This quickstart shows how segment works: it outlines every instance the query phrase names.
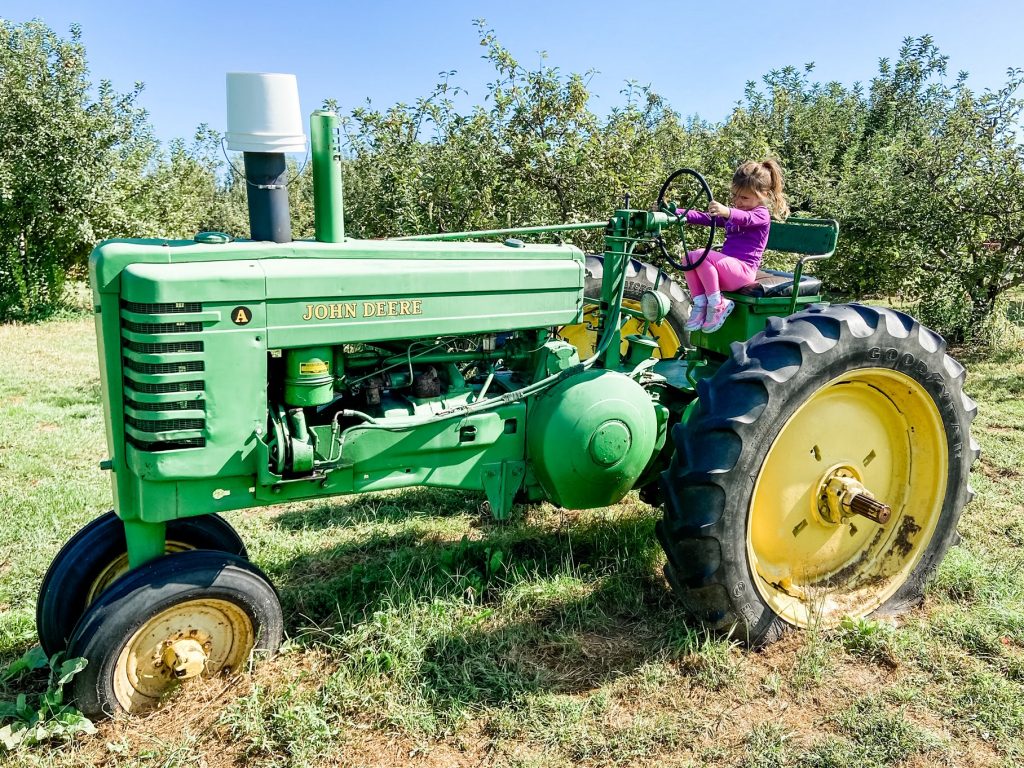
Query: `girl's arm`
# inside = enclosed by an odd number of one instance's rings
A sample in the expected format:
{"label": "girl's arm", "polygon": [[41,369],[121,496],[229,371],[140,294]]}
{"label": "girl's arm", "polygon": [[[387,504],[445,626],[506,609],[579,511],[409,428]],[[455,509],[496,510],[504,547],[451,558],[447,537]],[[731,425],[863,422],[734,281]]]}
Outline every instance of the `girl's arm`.
{"label": "girl's arm", "polygon": [[[710,226],[712,222],[712,217],[708,214],[704,212],[695,210],[690,210],[686,212],[686,223],[703,226]],[[715,217],[715,222],[716,226],[723,226],[724,220],[720,217]],[[682,213],[682,209],[677,209],[677,215]]]}
{"label": "girl's arm", "polygon": [[749,211],[746,211],[735,208],[729,208],[728,222],[744,227],[767,225],[770,221],[770,213],[766,207],[760,206]]}

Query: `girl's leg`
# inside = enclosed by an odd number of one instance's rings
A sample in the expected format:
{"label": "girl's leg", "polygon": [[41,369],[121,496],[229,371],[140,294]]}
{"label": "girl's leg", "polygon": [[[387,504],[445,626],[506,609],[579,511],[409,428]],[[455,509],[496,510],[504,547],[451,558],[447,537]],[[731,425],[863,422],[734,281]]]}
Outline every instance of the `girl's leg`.
{"label": "girl's leg", "polygon": [[[756,274],[756,267],[731,257],[715,252],[709,256],[705,263],[711,262],[709,271],[713,274],[716,287],[715,292],[708,291],[707,298],[708,305],[702,330],[708,334],[721,328],[734,307],[734,302],[722,298],[720,289],[735,290],[753,281]],[[709,281],[702,275],[702,281],[706,287]]]}
{"label": "girl's leg", "polygon": [[757,270],[756,266],[735,258],[712,252],[709,256],[707,261],[712,261],[716,273],[718,284],[721,290],[733,291],[754,282]]}
{"label": "girl's leg", "polygon": [[686,274],[696,273],[705,293],[710,296],[723,290],[736,290],[754,281],[757,267],[732,257],[724,255],[717,251],[711,251],[703,263],[694,271]]}
{"label": "girl's leg", "polygon": [[[717,270],[715,266],[715,262],[725,257],[719,252],[712,250],[708,254],[704,261],[694,270],[683,272],[687,277],[688,284],[690,284],[690,275],[694,276],[694,278],[702,287],[701,293],[708,295],[716,294],[720,290]],[[694,260],[702,255],[703,249],[689,252],[690,259]]]}
{"label": "girl's leg", "polygon": [[[706,294],[705,288],[697,270],[689,270],[683,272],[691,297],[695,299]],[[689,256],[693,261],[700,256],[703,251],[701,250],[689,251]],[[708,260],[710,259],[712,254],[709,253]]]}
{"label": "girl's leg", "polygon": [[[706,319],[707,302],[706,289],[698,273],[700,269],[683,272],[691,297],[693,301],[690,314],[684,326],[686,330],[692,331],[701,329]],[[698,249],[688,253],[691,260],[699,258],[703,251]],[[708,255],[705,264],[711,257],[713,252]]]}

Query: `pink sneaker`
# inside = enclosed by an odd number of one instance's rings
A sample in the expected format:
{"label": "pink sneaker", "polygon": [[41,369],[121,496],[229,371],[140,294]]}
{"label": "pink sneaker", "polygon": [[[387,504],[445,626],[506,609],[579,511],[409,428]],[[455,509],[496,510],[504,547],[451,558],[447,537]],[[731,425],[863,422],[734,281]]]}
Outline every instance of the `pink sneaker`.
{"label": "pink sneaker", "polygon": [[716,305],[708,307],[707,317],[702,327],[703,332],[707,333],[711,333],[720,329],[734,308],[734,302],[724,298]]}
{"label": "pink sneaker", "polygon": [[703,326],[706,319],[706,306],[699,306],[695,304],[692,305],[690,314],[684,325],[685,330],[690,331],[700,330]]}

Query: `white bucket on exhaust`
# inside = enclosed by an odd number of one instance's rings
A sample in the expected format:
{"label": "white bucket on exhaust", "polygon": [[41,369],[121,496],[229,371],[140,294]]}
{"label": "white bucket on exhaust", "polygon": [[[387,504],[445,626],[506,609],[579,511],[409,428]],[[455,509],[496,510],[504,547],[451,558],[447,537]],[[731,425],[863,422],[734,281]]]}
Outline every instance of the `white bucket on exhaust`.
{"label": "white bucket on exhaust", "polygon": [[227,97],[227,149],[234,151],[271,153],[306,152],[306,141],[301,114],[296,77],[290,74],[233,72],[226,75]]}

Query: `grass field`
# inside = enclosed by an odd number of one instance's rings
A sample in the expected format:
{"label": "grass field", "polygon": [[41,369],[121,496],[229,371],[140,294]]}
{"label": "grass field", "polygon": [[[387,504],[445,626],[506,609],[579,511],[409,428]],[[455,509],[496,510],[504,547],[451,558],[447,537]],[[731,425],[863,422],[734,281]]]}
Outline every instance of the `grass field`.
{"label": "grass field", "polygon": [[[661,575],[662,555],[652,533],[658,512],[633,498],[613,508],[565,513],[546,505],[516,510],[514,522],[500,527],[479,515],[477,496],[449,492],[417,491],[248,511],[228,516],[247,542],[252,559],[272,576],[282,595],[290,638],[282,655],[237,678],[192,686],[169,708],[144,719],[101,724],[97,735],[0,753],[1,765],[108,766],[422,766],[723,765],[751,768],[783,766],[1020,766],[1024,754],[1024,351],[979,358],[962,355],[969,368],[967,391],[980,402],[975,431],[984,453],[971,481],[979,495],[961,519],[962,544],[945,559],[923,607],[894,624],[862,621],[833,632],[795,633],[762,653],[747,653],[687,623]],[[0,330],[0,671],[35,644],[34,605],[39,582],[54,553],[75,530],[111,506],[108,478],[96,466],[105,453],[91,320],[74,319]],[[29,672],[0,685],[0,700],[44,690],[45,676]]]}

